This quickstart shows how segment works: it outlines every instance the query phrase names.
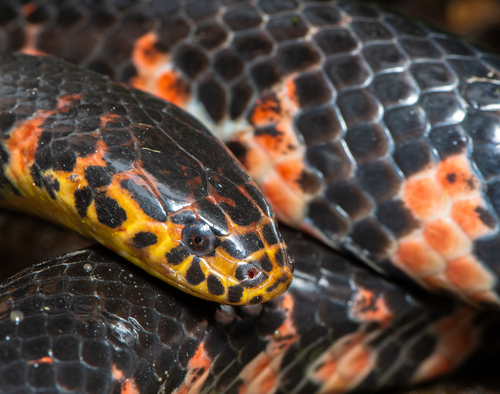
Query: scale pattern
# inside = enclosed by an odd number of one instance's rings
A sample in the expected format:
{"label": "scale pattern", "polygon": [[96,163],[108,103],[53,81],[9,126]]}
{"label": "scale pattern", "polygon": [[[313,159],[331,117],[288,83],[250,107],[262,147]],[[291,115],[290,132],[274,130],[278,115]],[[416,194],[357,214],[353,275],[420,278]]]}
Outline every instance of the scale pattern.
{"label": "scale pattern", "polygon": [[[223,306],[191,297],[155,279],[102,248],[85,249],[27,269],[0,286],[0,390],[5,394],[20,393],[84,392],[89,393],[154,393],[161,389],[166,393],[322,393],[395,386],[426,380],[453,368],[472,353],[487,333],[488,321],[479,317],[481,313],[449,300],[422,298],[386,281],[300,233],[281,229],[296,261],[296,278],[287,294],[266,304],[244,307]],[[488,341],[490,351],[495,342]]]}
{"label": "scale pattern", "polygon": [[349,250],[380,271],[396,276],[407,275],[428,289],[449,291],[473,304],[499,304],[497,276],[500,270],[498,151],[498,111],[499,59],[453,37],[370,6],[347,1],[312,2],[303,0],[261,1],[200,0],[188,1],[104,1],[86,6],[75,0],[59,2],[6,3],[1,10],[2,46],[14,50],[52,54],[134,84],[189,110],[225,140],[263,191],[282,221],[310,232],[331,245]]}
{"label": "scale pattern", "polygon": [[[110,82],[108,78],[58,60],[5,53],[0,56],[0,206],[37,215],[75,230],[104,244],[154,275],[196,296],[228,304],[253,304],[269,300],[283,293],[291,283],[293,266],[276,226],[273,212],[254,184],[226,148],[197,121],[176,107],[142,92]],[[200,243],[206,239],[207,249],[196,249],[197,236]]]}

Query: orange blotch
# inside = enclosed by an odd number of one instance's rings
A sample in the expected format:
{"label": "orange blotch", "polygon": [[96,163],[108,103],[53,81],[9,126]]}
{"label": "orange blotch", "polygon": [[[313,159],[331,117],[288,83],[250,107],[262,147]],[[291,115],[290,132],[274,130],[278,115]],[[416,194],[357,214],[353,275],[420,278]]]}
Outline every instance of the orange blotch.
{"label": "orange blotch", "polygon": [[439,273],[435,274],[422,278],[422,281],[426,284],[429,289],[436,290],[440,291],[445,290],[451,293],[457,293],[457,290],[455,286],[451,284],[451,283],[444,273],[443,271]]}
{"label": "orange blotch", "polygon": [[330,357],[327,360],[323,359],[319,365],[317,365],[314,371],[314,377],[320,381],[326,381],[336,372],[337,366],[337,361]]}
{"label": "orange blotch", "polygon": [[304,163],[301,159],[292,160],[283,162],[276,165],[276,171],[281,177],[289,186],[293,191],[297,193],[301,193],[302,189],[298,183],[300,179],[302,172],[304,168]]}
{"label": "orange blotch", "polygon": [[454,258],[469,252],[471,246],[471,241],[460,229],[455,223],[450,220],[444,219],[438,219],[425,225],[424,230],[424,237],[430,246],[444,257],[447,258]]}
{"label": "orange blotch", "polygon": [[251,390],[248,392],[263,393],[271,393],[277,379],[277,376],[275,372],[269,369],[268,369],[255,380],[251,382]]}
{"label": "orange blotch", "polygon": [[26,16],[28,16],[34,12],[37,8],[37,5],[34,3],[36,2],[30,2],[26,4],[21,8],[21,13]]}
{"label": "orange blotch", "polygon": [[397,252],[397,256],[396,265],[400,266],[404,271],[409,270],[418,276],[426,276],[441,272],[446,268],[446,262],[440,255],[430,248],[428,244],[422,239],[411,239],[400,242],[399,248]]}
{"label": "orange blotch", "polygon": [[349,378],[354,378],[360,375],[369,363],[371,352],[367,349],[365,349],[363,345],[359,344],[358,346],[353,349],[344,357],[339,360],[338,364],[338,368],[342,373],[345,376]]}
{"label": "orange blotch", "polygon": [[149,32],[141,37],[135,41],[132,57],[134,65],[138,68],[142,70],[147,69],[152,69],[156,67],[164,61],[166,55],[158,50],[156,46],[158,39],[154,32]]}
{"label": "orange blotch", "polygon": [[455,202],[452,207],[451,216],[453,219],[467,235],[473,239],[483,236],[489,232],[495,227],[495,223],[484,222],[481,218],[481,213],[486,211],[485,210],[482,205],[482,199],[478,198],[471,198],[473,199],[462,200]]}
{"label": "orange blotch", "polygon": [[180,107],[184,107],[190,98],[190,90],[189,85],[182,77],[179,73],[174,70],[168,70],[160,75],[157,80],[157,84],[155,93],[158,97],[171,102]]}
{"label": "orange blotch", "polygon": [[282,122],[275,125],[272,133],[263,133],[255,134],[253,138],[272,158],[280,160],[285,156],[296,151],[299,145],[299,143],[291,125],[286,118]]}
{"label": "orange blotch", "polygon": [[461,195],[467,194],[477,189],[479,183],[476,177],[472,173],[468,159],[461,156],[453,156],[441,162],[438,166],[436,175],[439,182],[450,197],[457,197]]}
{"label": "orange blotch", "polygon": [[440,185],[431,177],[423,177],[425,178],[410,179],[406,182],[403,199],[414,213],[421,218],[427,218],[437,214],[441,211],[446,202],[446,198]]}
{"label": "orange blotch", "polygon": [[276,96],[272,95],[267,95],[257,100],[253,108],[250,120],[253,125],[257,127],[263,126],[271,124],[276,123],[281,120],[282,116],[280,104]]}
{"label": "orange blotch", "polygon": [[284,181],[282,177],[275,173],[273,173],[262,182],[261,189],[265,197],[270,203],[276,213],[277,217],[285,223],[292,226],[297,226],[301,224],[305,215],[305,208],[308,200],[292,191],[286,181]]}
{"label": "orange blotch", "polygon": [[5,144],[10,154],[10,161],[22,169],[26,168],[28,164],[31,164],[34,160],[34,156],[38,145],[38,141],[42,131],[39,127],[45,120],[46,116],[40,116],[25,121],[20,125],[14,128],[10,135],[10,137]]}
{"label": "orange blotch", "polygon": [[350,312],[357,321],[375,321],[379,322],[383,325],[388,324],[391,320],[393,316],[392,312],[388,309],[384,299],[376,296],[372,291],[363,288],[359,288],[359,290],[356,294],[351,307]]}
{"label": "orange blotch", "polygon": [[58,109],[63,112],[66,112],[70,109],[66,107],[71,106],[74,102],[80,100],[82,95],[78,94],[67,94],[69,95],[65,95],[58,97],[57,102],[57,109]]}
{"label": "orange blotch", "polygon": [[470,299],[478,303],[485,303],[495,305],[496,308],[500,303],[500,299],[494,292],[490,291],[484,291],[482,292],[475,293],[471,295],[470,294]]}
{"label": "orange blotch", "polygon": [[296,93],[296,86],[295,81],[291,80],[289,80],[286,84],[286,95],[289,101],[294,104],[294,106],[298,107],[299,105],[299,100]]}
{"label": "orange blotch", "polygon": [[43,363],[50,364],[54,364],[54,362],[52,358],[48,356],[47,356],[40,358],[40,359],[28,361],[30,365]]}
{"label": "orange blotch", "polygon": [[454,285],[468,292],[475,292],[488,290],[492,288],[494,283],[494,279],[492,275],[482,267],[482,266],[473,256],[469,255],[449,261],[445,274]]}
{"label": "orange blotch", "polygon": [[414,383],[426,381],[446,374],[446,373],[450,372],[453,367],[453,363],[446,357],[440,354],[436,354],[426,361],[412,379]]}

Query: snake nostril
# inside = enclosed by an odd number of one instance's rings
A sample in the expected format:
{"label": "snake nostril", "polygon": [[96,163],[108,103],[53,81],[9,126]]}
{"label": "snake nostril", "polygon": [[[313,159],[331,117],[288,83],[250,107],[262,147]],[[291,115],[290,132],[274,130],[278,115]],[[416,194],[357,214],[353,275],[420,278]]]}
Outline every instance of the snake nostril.
{"label": "snake nostril", "polygon": [[249,269],[247,273],[248,278],[250,279],[254,279],[258,274],[257,270],[253,269]]}

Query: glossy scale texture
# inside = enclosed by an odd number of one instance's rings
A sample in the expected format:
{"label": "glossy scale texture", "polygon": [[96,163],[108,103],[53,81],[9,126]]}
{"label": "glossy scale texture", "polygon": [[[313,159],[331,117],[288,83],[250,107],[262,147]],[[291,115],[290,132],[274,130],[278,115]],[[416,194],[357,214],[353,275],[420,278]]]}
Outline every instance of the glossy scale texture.
{"label": "glossy scale texture", "polygon": [[[0,55],[0,165],[0,206],[33,214],[66,226],[107,246],[154,275],[196,296],[228,304],[253,304],[269,300],[284,292],[292,279],[293,266],[277,230],[273,212],[256,187],[227,149],[197,121],[176,107],[142,92],[119,85],[96,73],[81,69],[60,60],[7,53]],[[202,249],[196,247],[208,239],[212,240]]]}
{"label": "glossy scale texture", "polygon": [[313,234],[334,247],[349,250],[374,268],[391,276],[408,276],[427,289],[449,292],[475,305],[499,305],[497,292],[500,251],[497,154],[498,146],[498,57],[423,25],[370,6],[348,1],[259,1],[237,2],[220,0],[119,2],[111,0],[87,7],[73,0],[62,3],[9,3],[2,8],[3,47],[33,53],[47,53],[76,62],[167,99],[191,112],[227,142],[271,203],[280,220]]}
{"label": "glossy scale texture", "polygon": [[288,229],[281,229],[296,263],[296,278],[286,295],[265,304],[246,307],[223,306],[191,297],[155,279],[100,247],[72,253],[26,270],[0,286],[0,390],[4,393],[156,393],[160,389],[166,393],[322,393],[405,385],[428,379],[453,368],[474,353],[481,342],[488,343],[489,350],[496,346],[494,318],[485,319],[484,314],[449,300],[419,298],[423,294],[403,290],[306,236]]}

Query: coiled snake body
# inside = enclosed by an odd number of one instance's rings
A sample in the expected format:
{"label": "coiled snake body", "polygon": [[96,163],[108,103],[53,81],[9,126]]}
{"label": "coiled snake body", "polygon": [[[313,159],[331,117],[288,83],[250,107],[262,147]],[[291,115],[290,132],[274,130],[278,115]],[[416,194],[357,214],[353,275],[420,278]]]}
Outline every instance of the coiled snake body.
{"label": "coiled snake body", "polygon": [[100,248],[76,252],[31,269],[4,284],[0,304],[0,387],[3,392],[36,392],[327,393],[410,384],[448,373],[478,350],[493,329],[494,313],[479,310],[496,308],[499,262],[497,152],[499,58],[441,33],[370,6],[344,1],[320,2],[270,1],[251,2],[177,1],[111,2],[2,3],[1,36],[4,49],[61,57],[153,93],[192,113],[223,139],[246,168],[284,223],[306,231],[325,243],[357,257],[378,272],[395,278],[410,277],[424,288],[456,295],[471,306],[415,290],[403,290],[364,268],[350,266],[345,258],[296,231],[282,230],[296,264],[296,277],[288,293],[264,305],[259,304],[283,293],[289,285],[292,265],[267,202],[237,163],[199,122],[174,106],[58,60],[5,53],[0,64],[1,205],[47,217],[93,237],[163,279],[194,295],[230,304],[257,304],[235,308],[197,300],[164,286]]}

